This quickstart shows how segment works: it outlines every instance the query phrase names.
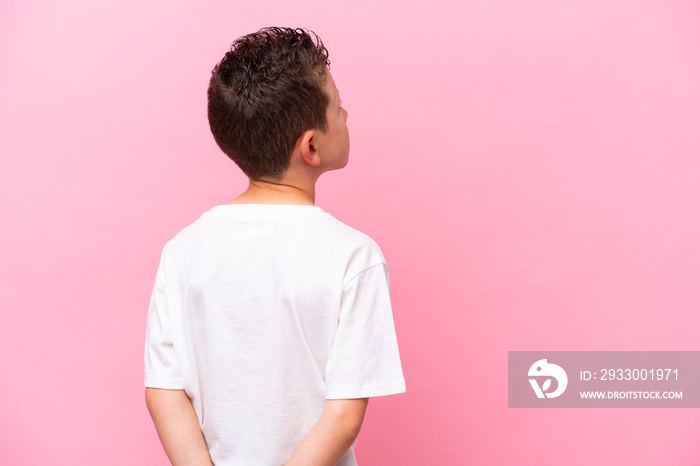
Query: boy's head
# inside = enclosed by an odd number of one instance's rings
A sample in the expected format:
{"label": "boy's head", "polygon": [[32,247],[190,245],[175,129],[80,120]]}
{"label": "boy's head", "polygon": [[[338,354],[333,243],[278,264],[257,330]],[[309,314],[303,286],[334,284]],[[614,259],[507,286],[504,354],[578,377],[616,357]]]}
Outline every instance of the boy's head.
{"label": "boy's head", "polygon": [[270,27],[244,36],[233,42],[230,50],[213,69],[208,90],[208,115],[211,131],[218,145],[241,169],[250,179],[277,178],[283,175],[290,163],[290,158],[296,142],[305,131],[314,129],[324,132],[328,131],[327,111],[332,100],[337,100],[337,95],[329,95],[329,65],[328,52],[317,34],[300,29]]}

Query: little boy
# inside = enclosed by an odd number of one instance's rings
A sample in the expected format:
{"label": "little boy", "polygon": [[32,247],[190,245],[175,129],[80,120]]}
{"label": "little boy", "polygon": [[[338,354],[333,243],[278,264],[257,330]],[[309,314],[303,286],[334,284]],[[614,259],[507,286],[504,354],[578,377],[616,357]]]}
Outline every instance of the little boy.
{"label": "little boy", "polygon": [[301,29],[269,28],[238,38],[213,70],[208,91],[208,117],[215,142],[250,178],[248,190],[226,204],[214,206],[164,245],[148,311],[145,353],[146,402],[166,454],[174,465],[357,465],[354,450],[369,398],[406,392],[390,301],[388,267],[378,246],[370,237],[345,225],[315,205],[315,183],[321,174],[347,165],[349,152],[348,118],[329,70],[328,52],[317,35]]}

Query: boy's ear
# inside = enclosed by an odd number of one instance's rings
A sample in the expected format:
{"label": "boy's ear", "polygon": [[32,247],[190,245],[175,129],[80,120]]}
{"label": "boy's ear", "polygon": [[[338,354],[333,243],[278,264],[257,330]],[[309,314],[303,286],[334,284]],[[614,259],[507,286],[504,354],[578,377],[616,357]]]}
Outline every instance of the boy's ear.
{"label": "boy's ear", "polygon": [[319,166],[321,163],[316,142],[316,136],[313,130],[307,130],[298,138],[296,150],[300,153],[301,158],[307,163],[313,166]]}

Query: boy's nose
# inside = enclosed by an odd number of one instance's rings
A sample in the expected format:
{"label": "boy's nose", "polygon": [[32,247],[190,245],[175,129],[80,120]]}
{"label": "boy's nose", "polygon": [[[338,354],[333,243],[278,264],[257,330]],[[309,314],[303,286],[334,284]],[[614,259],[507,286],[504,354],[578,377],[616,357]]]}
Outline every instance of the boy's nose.
{"label": "boy's nose", "polygon": [[344,107],[342,110],[344,115],[345,121],[347,121],[348,115],[348,113],[346,109]]}

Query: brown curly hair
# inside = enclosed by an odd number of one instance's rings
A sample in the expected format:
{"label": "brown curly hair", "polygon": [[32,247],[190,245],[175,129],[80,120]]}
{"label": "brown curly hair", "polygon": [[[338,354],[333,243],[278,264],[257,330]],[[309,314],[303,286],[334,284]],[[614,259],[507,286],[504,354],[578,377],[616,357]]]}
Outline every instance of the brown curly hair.
{"label": "brown curly hair", "polygon": [[331,68],[327,50],[316,33],[302,29],[269,27],[239,38],[232,43],[230,50],[213,69],[208,90],[208,119],[214,139],[223,152],[233,160],[250,179],[281,177],[289,166],[294,145],[303,132],[312,129],[327,131],[326,111],[330,98],[323,89],[325,81],[325,70]]}

